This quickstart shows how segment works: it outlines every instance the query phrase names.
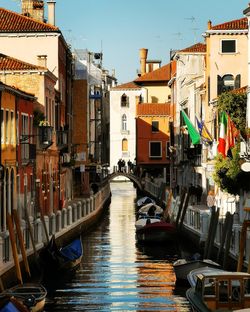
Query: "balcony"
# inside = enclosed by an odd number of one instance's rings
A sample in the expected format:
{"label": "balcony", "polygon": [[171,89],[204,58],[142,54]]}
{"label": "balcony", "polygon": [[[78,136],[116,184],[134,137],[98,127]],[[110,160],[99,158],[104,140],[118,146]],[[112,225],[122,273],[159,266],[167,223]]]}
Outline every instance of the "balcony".
{"label": "balcony", "polygon": [[194,147],[187,148],[187,150],[186,151],[188,160],[190,160],[194,166],[201,166],[202,158],[202,145],[200,144],[196,144],[198,145],[194,145]]}
{"label": "balcony", "polygon": [[45,149],[49,148],[53,143],[52,140],[53,131],[53,127],[49,126],[40,126],[38,129],[39,144],[40,148]]}

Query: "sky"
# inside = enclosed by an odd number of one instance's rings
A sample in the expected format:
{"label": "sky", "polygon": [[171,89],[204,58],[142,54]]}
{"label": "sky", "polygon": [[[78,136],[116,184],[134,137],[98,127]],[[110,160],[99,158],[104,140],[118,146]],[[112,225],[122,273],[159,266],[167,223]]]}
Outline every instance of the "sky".
{"label": "sky", "polygon": [[[56,0],[56,24],[60,29],[72,49],[87,49],[92,52],[103,52],[103,67],[111,72],[115,69],[115,75],[119,84],[133,81],[137,76],[137,72],[140,68],[139,48],[148,48],[148,60],[161,60],[163,65],[169,63],[171,50],[182,49],[190,46],[198,42],[204,42],[203,34],[207,28],[207,23],[210,19],[213,25],[222,23],[243,17],[243,11],[248,5],[249,0],[211,0],[207,1],[201,0],[87,0]],[[0,0],[1,7],[21,13],[21,0]]]}

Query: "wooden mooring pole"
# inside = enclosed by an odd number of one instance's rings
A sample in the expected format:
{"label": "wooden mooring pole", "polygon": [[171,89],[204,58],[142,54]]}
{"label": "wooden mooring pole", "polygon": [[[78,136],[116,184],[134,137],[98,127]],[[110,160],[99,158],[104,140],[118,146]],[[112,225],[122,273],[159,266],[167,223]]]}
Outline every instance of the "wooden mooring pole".
{"label": "wooden mooring pole", "polygon": [[16,209],[14,209],[13,212],[14,220],[16,225],[16,229],[20,245],[20,247],[24,264],[25,270],[29,278],[31,277],[31,275],[28,261],[25,246],[23,236],[21,230],[20,222],[18,214]]}
{"label": "wooden mooring pole", "polygon": [[17,278],[20,284],[23,284],[22,276],[20,267],[20,263],[19,262],[17,249],[15,237],[13,224],[11,216],[8,211],[7,214],[7,223],[9,231],[10,238],[12,249],[13,257],[15,265],[16,270]]}

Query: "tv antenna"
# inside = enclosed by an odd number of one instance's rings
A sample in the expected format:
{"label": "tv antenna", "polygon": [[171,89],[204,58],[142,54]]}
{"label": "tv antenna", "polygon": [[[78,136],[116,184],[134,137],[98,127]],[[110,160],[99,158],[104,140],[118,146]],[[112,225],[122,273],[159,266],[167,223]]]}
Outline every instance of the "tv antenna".
{"label": "tv antenna", "polygon": [[176,32],[178,33],[173,33],[173,35],[177,37],[178,45],[178,50],[180,48],[180,44],[183,39],[182,37],[182,33],[180,32]]}

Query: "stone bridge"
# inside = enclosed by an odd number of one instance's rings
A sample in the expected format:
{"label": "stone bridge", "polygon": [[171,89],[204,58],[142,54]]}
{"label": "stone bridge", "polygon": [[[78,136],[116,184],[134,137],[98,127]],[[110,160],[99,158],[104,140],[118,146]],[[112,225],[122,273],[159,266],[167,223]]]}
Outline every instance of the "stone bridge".
{"label": "stone bridge", "polygon": [[114,172],[108,175],[110,176],[108,177],[110,181],[117,177],[121,176],[124,177],[128,178],[130,181],[134,182],[137,187],[141,190],[143,189],[143,187],[141,183],[141,181],[138,176],[133,175],[135,174],[125,172],[121,172],[115,171],[117,172]]}

